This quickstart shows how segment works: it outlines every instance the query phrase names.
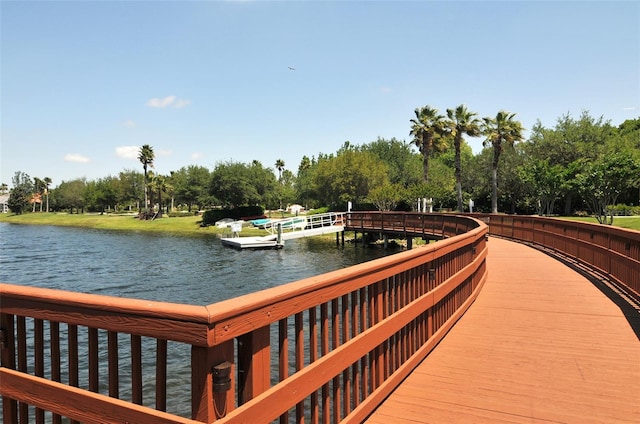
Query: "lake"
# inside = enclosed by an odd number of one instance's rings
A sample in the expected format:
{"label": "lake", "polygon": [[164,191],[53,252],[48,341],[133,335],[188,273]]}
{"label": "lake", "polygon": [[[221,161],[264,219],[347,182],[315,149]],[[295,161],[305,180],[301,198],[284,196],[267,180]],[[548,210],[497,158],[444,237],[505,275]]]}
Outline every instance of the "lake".
{"label": "lake", "polygon": [[[337,246],[334,237],[288,240],[282,250],[235,250],[223,247],[218,237],[208,236],[187,237],[141,232],[126,232],[50,226],[20,225],[0,223],[0,282],[80,292],[187,304],[204,305],[357,264],[399,251],[357,247],[349,243],[344,246]],[[187,418],[190,414],[190,346],[171,342],[168,346],[168,390],[167,411]],[[130,359],[126,351],[128,340],[127,335],[119,334],[119,345],[124,348],[120,354],[120,397],[126,400],[131,398]],[[87,387],[86,327],[80,331],[80,387]],[[143,338],[143,369],[153,369],[155,363],[153,339]],[[143,404],[153,408],[154,381],[144,381],[145,393]],[[100,376],[108,375],[107,361],[101,352]],[[106,382],[100,381],[100,393],[107,394]],[[29,371],[33,372],[33,360],[30,356],[28,363]],[[62,382],[68,378],[63,364]],[[106,334],[101,330],[100,337],[105,342]],[[48,355],[44,366],[49,367]],[[65,346],[65,334],[61,343]]]}
{"label": "lake", "polygon": [[349,244],[336,247],[335,238],[306,238],[288,241],[282,250],[236,250],[224,247],[216,236],[187,237],[143,232],[126,232],[50,226],[20,225],[0,223],[0,282],[149,300],[204,305],[353,265],[395,252],[394,250],[366,249]]}

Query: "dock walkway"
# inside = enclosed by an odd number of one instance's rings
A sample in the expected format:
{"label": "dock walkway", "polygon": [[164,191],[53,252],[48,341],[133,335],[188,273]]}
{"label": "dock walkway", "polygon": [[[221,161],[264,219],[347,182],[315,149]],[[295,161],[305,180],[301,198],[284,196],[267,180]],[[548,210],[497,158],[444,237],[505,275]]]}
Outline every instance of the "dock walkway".
{"label": "dock walkway", "polygon": [[241,229],[241,225],[237,228],[235,237],[227,237],[221,238],[222,245],[239,249],[250,248],[248,249],[282,248],[285,240],[291,240],[295,239],[344,232],[345,212],[330,212],[328,213],[309,215],[304,215],[281,219],[269,220],[260,227],[271,233],[264,236],[247,236],[241,237],[236,234]]}
{"label": "dock walkway", "polygon": [[489,242],[488,279],[477,300],[436,348],[368,419],[367,424],[469,423],[640,423],[640,316],[632,312],[626,314],[588,279],[556,259],[525,245],[492,237]]}

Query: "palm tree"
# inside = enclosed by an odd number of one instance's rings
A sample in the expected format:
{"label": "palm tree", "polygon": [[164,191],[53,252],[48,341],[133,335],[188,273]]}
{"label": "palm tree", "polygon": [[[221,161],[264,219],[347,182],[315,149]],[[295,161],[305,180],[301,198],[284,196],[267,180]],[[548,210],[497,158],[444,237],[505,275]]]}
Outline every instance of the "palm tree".
{"label": "palm tree", "polygon": [[40,212],[42,212],[43,207],[42,200],[42,196],[44,192],[46,186],[44,181],[38,177],[34,177],[34,188],[35,192],[32,197],[33,203],[33,211],[35,213],[36,203],[39,203]]}
{"label": "palm tree", "polygon": [[279,173],[279,177],[278,181],[281,181],[282,177],[282,171],[284,170],[285,166],[285,162],[281,159],[277,159],[275,163],[275,166]]}
{"label": "palm tree", "polygon": [[513,147],[515,143],[523,139],[522,133],[524,129],[519,121],[514,121],[515,113],[510,113],[502,110],[497,113],[496,118],[483,118],[484,123],[482,127],[482,133],[487,137],[483,142],[484,148],[491,144],[493,148],[492,175],[492,213],[497,213],[497,169],[503,143],[509,146]]}
{"label": "palm tree", "polygon": [[148,176],[148,167],[153,168],[154,153],[152,147],[146,144],[140,148],[138,158],[141,163],[142,163],[144,172],[144,184],[145,206],[145,217],[148,212],[148,208],[149,204],[148,195],[148,183],[149,185]]}
{"label": "palm tree", "polygon": [[163,213],[162,193],[168,191],[170,187],[165,176],[159,174],[151,176],[151,181],[150,185],[152,189],[152,194],[154,190],[157,194],[158,204],[159,206],[158,217],[162,217]]}
{"label": "palm tree", "polygon": [[453,138],[455,151],[455,171],[457,195],[457,210],[463,213],[463,204],[461,184],[461,145],[465,134],[472,137],[476,137],[481,135],[480,124],[480,120],[474,117],[478,114],[468,111],[465,105],[460,105],[455,109],[447,109],[448,122],[446,124],[449,135]]}
{"label": "palm tree", "polygon": [[46,203],[46,212],[49,212],[49,186],[51,185],[52,181],[53,180],[49,177],[45,177],[43,181],[44,181],[45,185]]}
{"label": "palm tree", "polygon": [[444,116],[438,114],[438,110],[427,105],[421,108],[416,108],[415,111],[416,118],[409,120],[412,124],[410,135],[414,136],[414,144],[418,147],[423,159],[423,170],[425,183],[428,183],[428,177],[429,159],[433,149],[440,150],[441,145],[435,144],[437,140],[443,140],[440,138],[443,134],[444,128]]}

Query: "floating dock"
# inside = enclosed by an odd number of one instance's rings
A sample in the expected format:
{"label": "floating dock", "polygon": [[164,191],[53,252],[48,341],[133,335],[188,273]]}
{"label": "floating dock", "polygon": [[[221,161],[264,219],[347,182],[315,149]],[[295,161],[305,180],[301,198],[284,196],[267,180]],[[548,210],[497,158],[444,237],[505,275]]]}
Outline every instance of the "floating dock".
{"label": "floating dock", "polygon": [[223,245],[238,249],[254,249],[283,248],[285,240],[335,233],[344,231],[344,225],[345,213],[334,213],[329,213],[306,216],[300,216],[284,219],[277,220],[270,223],[263,224],[265,229],[271,233],[264,236],[252,236],[242,237],[238,235],[241,229],[236,226],[233,230],[234,236],[221,239]]}
{"label": "floating dock", "polygon": [[285,244],[281,242],[278,244],[277,235],[269,235],[267,236],[256,236],[238,237],[222,238],[221,240],[223,245],[238,249],[244,249],[248,248],[253,249],[282,248]]}

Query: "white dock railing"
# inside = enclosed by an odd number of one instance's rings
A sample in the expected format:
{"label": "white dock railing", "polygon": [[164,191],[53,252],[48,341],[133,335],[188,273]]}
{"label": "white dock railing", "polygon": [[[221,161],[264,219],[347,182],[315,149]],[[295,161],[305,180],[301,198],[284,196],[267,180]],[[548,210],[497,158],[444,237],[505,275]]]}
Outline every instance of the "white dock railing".
{"label": "white dock railing", "polygon": [[321,229],[325,227],[344,226],[346,219],[346,212],[328,212],[328,213],[309,215],[302,215],[288,218],[272,220],[263,226],[270,234],[276,234],[280,225],[283,233],[302,232],[309,230]]}

